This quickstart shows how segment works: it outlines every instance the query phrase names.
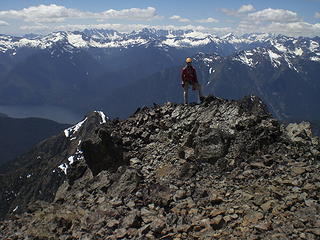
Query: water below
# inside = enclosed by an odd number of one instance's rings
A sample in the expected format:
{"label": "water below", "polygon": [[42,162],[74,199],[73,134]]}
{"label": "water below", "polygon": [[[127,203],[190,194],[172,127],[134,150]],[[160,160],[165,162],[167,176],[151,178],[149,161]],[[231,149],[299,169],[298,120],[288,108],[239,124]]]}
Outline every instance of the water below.
{"label": "water below", "polygon": [[85,113],[76,113],[70,110],[60,107],[47,105],[35,106],[21,106],[23,105],[12,106],[0,105],[0,113],[3,113],[13,118],[24,118],[33,117],[49,119],[60,123],[74,124],[80,121],[84,118]]}

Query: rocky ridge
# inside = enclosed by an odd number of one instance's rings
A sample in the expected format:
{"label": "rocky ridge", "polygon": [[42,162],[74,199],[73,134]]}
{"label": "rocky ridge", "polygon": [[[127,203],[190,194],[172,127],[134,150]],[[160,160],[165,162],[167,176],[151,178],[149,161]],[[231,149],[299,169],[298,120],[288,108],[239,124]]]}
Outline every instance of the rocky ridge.
{"label": "rocky ridge", "polygon": [[89,137],[93,134],[95,127],[104,121],[98,112],[93,112],[88,115],[86,119],[82,124],[78,124],[65,130],[59,134],[42,141],[25,154],[21,155],[16,159],[0,166],[0,219],[10,213],[18,214],[25,211],[28,203],[38,200],[53,201],[56,192],[58,188],[66,179],[65,173],[68,167],[70,162],[74,161],[77,157],[81,158],[79,148],[80,139]]}
{"label": "rocky ridge", "polygon": [[0,224],[0,238],[17,239],[216,239],[319,239],[320,233],[319,200],[319,171],[320,150],[319,139],[312,137],[309,123],[291,124],[286,127],[282,125],[270,115],[259,98],[251,96],[238,101],[230,101],[209,97],[200,105],[180,105],[168,103],[163,106],[139,109],[134,115],[124,121],[108,120],[89,135],[82,137],[68,138],[69,142],[82,140],[79,155],[66,170],[67,180],[58,188],[53,202],[38,201],[30,204],[26,212],[21,215],[14,215]]}

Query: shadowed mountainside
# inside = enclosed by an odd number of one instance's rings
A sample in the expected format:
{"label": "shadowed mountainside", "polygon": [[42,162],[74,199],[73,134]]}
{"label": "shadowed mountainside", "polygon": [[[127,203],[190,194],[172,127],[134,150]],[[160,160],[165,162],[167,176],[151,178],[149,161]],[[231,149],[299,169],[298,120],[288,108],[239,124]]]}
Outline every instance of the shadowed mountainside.
{"label": "shadowed mountainside", "polygon": [[26,118],[20,119],[14,118],[10,118],[5,115],[0,115],[0,165],[15,158],[31,149],[31,147],[43,140],[53,135],[58,133],[70,125],[65,124],[61,124],[50,120],[37,118]]}

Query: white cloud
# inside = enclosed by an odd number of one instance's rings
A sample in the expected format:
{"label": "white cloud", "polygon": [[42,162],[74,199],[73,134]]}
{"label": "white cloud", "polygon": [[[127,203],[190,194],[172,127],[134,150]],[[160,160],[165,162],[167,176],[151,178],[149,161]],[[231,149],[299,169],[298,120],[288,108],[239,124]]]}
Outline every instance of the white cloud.
{"label": "white cloud", "polygon": [[172,20],[174,20],[180,22],[191,22],[191,20],[186,18],[181,18],[183,17],[176,15],[174,15],[169,18]]}
{"label": "white cloud", "polygon": [[242,15],[247,13],[250,12],[254,11],[256,9],[252,6],[254,5],[248,4],[250,5],[242,5],[238,10],[234,10],[226,9],[224,8],[220,10],[225,14],[229,16],[238,17],[242,16]]}
{"label": "white cloud", "polygon": [[276,34],[281,34],[289,36],[296,36],[294,37],[303,36],[307,36],[312,37],[320,35],[320,24],[313,24],[301,21],[297,22],[267,22],[269,23],[257,21],[253,22],[254,21],[242,20],[235,31],[237,34],[252,33],[257,32],[258,28],[258,32]]}
{"label": "white cloud", "polygon": [[269,22],[253,21],[247,18],[241,21],[240,21],[239,25],[234,28],[228,27],[207,27],[200,25],[187,24],[182,26],[170,25],[136,24],[79,24],[62,24],[55,26],[50,26],[43,24],[35,24],[32,26],[22,26],[21,30],[30,32],[47,33],[54,31],[81,31],[85,29],[114,29],[121,32],[130,32],[136,30],[140,30],[144,28],[151,28],[167,30],[191,30],[222,35],[232,32],[236,34],[242,34],[249,33],[262,32],[276,34],[281,34],[289,36],[309,36],[311,37],[320,35],[320,24],[312,24],[305,22],[301,21],[297,22]]}
{"label": "white cloud", "polygon": [[147,20],[160,19],[161,17],[157,15],[156,10],[156,9],[152,7],[147,7],[149,8],[143,9],[137,8],[125,9],[117,11],[112,9],[96,14],[97,18],[106,19],[120,19],[139,20]]}
{"label": "white cloud", "polygon": [[[291,11],[283,9],[275,9],[269,8],[258,11],[251,13],[248,12],[253,10],[253,6],[245,5],[236,11],[230,12],[232,10],[227,10],[226,14],[233,14],[233,16],[241,17],[241,20],[238,25],[234,30],[235,33],[239,34],[259,32],[264,33],[281,34],[291,36],[319,36],[320,32],[319,24],[312,24],[304,21],[300,18],[296,12]],[[240,12],[247,12],[248,14],[240,15]]]}
{"label": "white cloud", "polygon": [[75,9],[68,9],[62,6],[54,5],[56,4],[52,4],[50,5],[44,5],[34,6],[20,10],[18,10],[0,11],[0,17],[18,19],[22,19],[27,22],[36,22],[40,23],[55,22],[61,22],[65,20],[67,18],[74,18],[83,17],[88,14],[81,12]]}
{"label": "white cloud", "polygon": [[54,27],[50,27],[45,25],[23,26],[21,28],[22,30],[27,31],[36,32],[45,34],[54,31],[81,31],[85,29],[112,29],[116,30],[120,32],[130,32],[144,29],[145,28],[152,28],[160,30],[191,30],[216,34],[221,35],[228,33],[233,29],[229,28],[209,28],[199,25],[192,25],[190,24],[182,26],[168,25],[159,25],[137,24],[77,24],[79,25],[71,24],[64,24]]}
{"label": "white cloud", "polygon": [[262,29],[266,32],[280,34],[291,36],[308,36],[310,37],[319,36],[320,32],[320,24],[312,24],[305,22],[295,22],[291,23],[272,23]]}
{"label": "white cloud", "polygon": [[49,32],[50,30],[52,31],[56,30],[54,29],[53,28],[46,25],[40,24],[36,24],[38,25],[29,25],[21,26],[20,29],[24,31],[31,32],[41,32],[45,31]]}
{"label": "white cloud", "polygon": [[248,16],[249,19],[253,21],[264,21],[282,23],[295,22],[299,22],[300,20],[297,14],[297,13],[288,10],[278,9],[273,9],[269,8],[254,13],[250,13]]}
{"label": "white cloud", "polygon": [[206,19],[195,20],[197,21],[195,22],[202,23],[215,23],[220,22],[218,20],[210,17]]}
{"label": "white cloud", "polygon": [[[106,24],[100,23],[78,25],[69,24],[66,20],[71,19],[79,19],[90,20],[91,23],[95,20],[105,21],[110,19],[139,20],[152,20],[161,19],[162,17],[158,15],[156,9],[152,7],[142,9],[136,8],[117,10],[112,9],[95,13],[82,11],[52,4],[50,5],[42,5],[26,8],[19,10],[0,11],[0,26],[7,26],[11,22],[6,19],[19,19],[28,22],[19,28],[24,32],[35,32],[48,33],[53,31],[64,30],[68,31],[83,30],[86,28],[93,28],[114,29],[123,32],[128,32],[145,28],[149,28],[173,30],[192,30],[212,33],[217,34],[224,34],[232,32],[238,34],[257,32],[264,32],[294,36],[320,36],[320,24],[312,24],[302,21],[296,12],[282,9],[272,9],[270,8],[254,12],[254,7],[251,5],[244,5],[236,10],[223,9],[225,13],[240,18],[236,26],[236,22],[230,23],[235,27],[224,27],[210,28],[204,23],[217,23],[218,19],[210,18],[193,20],[176,15],[170,17],[170,19],[186,25],[182,26],[166,25],[161,26],[150,24],[123,24]],[[315,17],[320,19],[320,12],[316,12]]]}
{"label": "white cloud", "polygon": [[[169,19],[184,23],[192,22],[191,21],[191,20],[187,18],[184,18],[178,15],[174,15],[169,18]],[[203,19],[195,20],[195,22],[200,23],[217,23],[218,21],[218,20],[210,17],[206,19]]]}
{"label": "white cloud", "polygon": [[225,15],[232,16],[238,16],[237,12],[236,11],[224,8],[221,9],[221,10]]}
{"label": "white cloud", "polygon": [[97,13],[87,12],[56,5],[52,4],[50,5],[44,5],[34,6],[20,10],[0,11],[0,17],[5,18],[22,19],[27,22],[42,23],[58,22],[62,22],[68,19],[73,18],[86,19],[90,18],[97,19],[115,19],[138,20],[146,20],[157,19],[162,18],[156,14],[156,8],[150,7],[143,9],[135,8],[119,10],[114,10],[112,9]]}
{"label": "white cloud", "polygon": [[255,10],[253,6],[254,5],[248,4],[250,5],[244,5],[239,8],[237,12],[240,13],[246,13],[251,12]]}
{"label": "white cloud", "polygon": [[8,26],[9,24],[7,22],[0,20],[0,26]]}

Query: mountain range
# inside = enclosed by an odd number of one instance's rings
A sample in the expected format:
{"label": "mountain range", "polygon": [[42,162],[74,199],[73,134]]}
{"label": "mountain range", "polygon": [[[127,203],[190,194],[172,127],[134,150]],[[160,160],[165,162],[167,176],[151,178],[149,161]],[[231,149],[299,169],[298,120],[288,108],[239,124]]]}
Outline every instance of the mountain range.
{"label": "mountain range", "polygon": [[0,35],[0,105],[37,105],[48,104],[66,108],[83,114],[93,109],[102,109],[112,117],[128,117],[138,106],[169,101],[182,102],[179,73],[187,56],[192,56],[205,92],[229,99],[238,99],[246,95],[254,94],[260,96],[266,103],[274,115],[284,121],[305,120],[319,123],[319,89],[320,37],[309,38],[303,37],[298,38],[267,34],[250,34],[239,37],[231,34],[222,37],[191,31],[176,31],[145,29],[124,34],[113,30],[103,30],[93,29],[80,32],[57,32],[44,36],[35,35],[20,37]]}

